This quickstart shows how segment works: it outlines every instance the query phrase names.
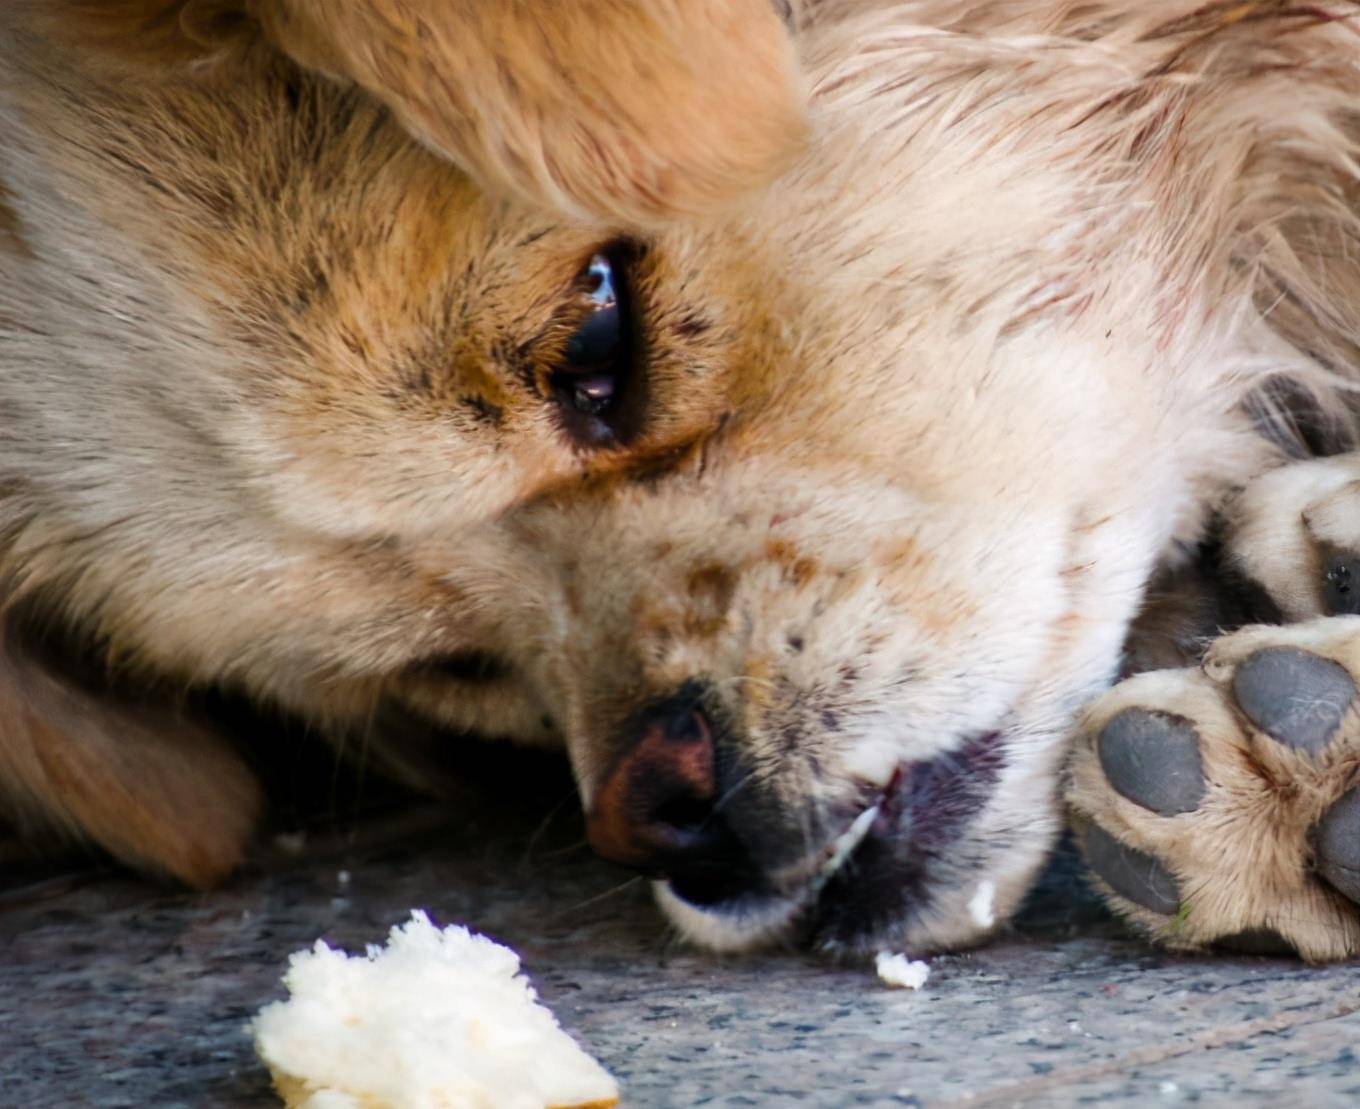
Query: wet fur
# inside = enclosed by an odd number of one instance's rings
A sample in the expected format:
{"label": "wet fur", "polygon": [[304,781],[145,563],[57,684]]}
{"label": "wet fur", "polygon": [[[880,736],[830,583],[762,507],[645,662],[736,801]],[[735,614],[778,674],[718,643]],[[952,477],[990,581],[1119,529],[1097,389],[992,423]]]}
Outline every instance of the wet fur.
{"label": "wet fur", "polygon": [[[235,864],[253,803],[228,788],[213,803],[248,815],[213,827],[166,810],[127,845],[74,802],[70,783],[37,768],[42,752],[125,741],[162,760],[92,694],[76,714],[25,677],[24,635],[57,624],[103,659],[124,687],[228,686],[303,714],[343,739],[366,731],[379,706],[397,702],[453,729],[567,744],[586,804],[640,707],[699,675],[743,779],[742,835],[789,877],[789,912],[722,918],[669,905],[688,935],[717,947],[747,947],[788,933],[803,863],[902,765],[941,765],[978,736],[998,735],[995,783],[919,876],[920,898],[889,920],[823,937],[829,947],[956,946],[986,933],[964,909],[979,874],[995,875],[1000,916],[1017,904],[1059,826],[1057,771],[1071,714],[1110,680],[1150,575],[1198,543],[1222,499],[1286,455],[1294,399],[1344,427],[1337,387],[1357,375],[1356,36],[1349,5],[1001,2],[805,3],[794,20],[811,106],[807,148],[786,32],[764,3],[748,5],[752,112],[715,112],[673,58],[729,49],[675,5],[673,28],[609,19],[641,89],[625,114],[564,95],[528,4],[524,38],[481,57],[480,43],[509,33],[488,4],[354,4],[362,35],[318,4],[81,6],[29,2],[0,16],[0,481],[4,575],[24,614],[7,638],[6,791],[33,818],[74,824],[123,857],[205,883]],[[648,417],[634,441],[598,453],[569,444],[544,392],[575,275],[593,250],[617,234],[636,235],[648,315]],[[148,811],[144,774],[112,759],[83,767],[84,793],[108,778],[108,806]],[[470,686],[445,664],[472,651],[497,659],[502,676]],[[513,88],[487,74],[491,56],[528,68]],[[118,19],[151,19],[131,54]],[[412,34],[446,18],[474,37]],[[564,134],[600,142],[563,157]],[[194,789],[238,778],[210,768]],[[572,58],[593,74],[588,35]]]}

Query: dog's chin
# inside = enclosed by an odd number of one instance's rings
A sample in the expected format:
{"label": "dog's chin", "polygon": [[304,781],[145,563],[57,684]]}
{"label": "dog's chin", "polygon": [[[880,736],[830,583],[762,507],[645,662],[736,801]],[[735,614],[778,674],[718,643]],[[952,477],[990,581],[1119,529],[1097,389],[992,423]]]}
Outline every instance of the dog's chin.
{"label": "dog's chin", "polygon": [[687,899],[667,880],[653,883],[656,900],[672,922],[690,942],[717,952],[734,953],[794,941],[815,910],[821,893],[871,834],[892,788],[888,787],[875,802],[861,811],[835,839],[799,868],[808,876],[793,885],[792,892],[751,892],[711,905],[699,905]]}
{"label": "dog's chin", "polygon": [[698,905],[685,899],[664,879],[652,884],[657,903],[680,935],[694,946],[721,954],[738,954],[774,948],[810,949],[835,959],[857,960],[883,950],[903,950],[919,956],[970,948],[988,939],[1017,908],[1029,883],[1009,881],[1000,874],[1031,874],[1048,854],[1047,837],[1013,868],[1006,866],[991,872],[999,877],[981,877],[930,898],[928,909],[904,908],[899,891],[878,885],[874,875],[854,875],[851,869],[836,883],[790,895],[748,894],[713,905]]}
{"label": "dog's chin", "polygon": [[1047,851],[1049,836],[1021,837],[1001,857],[985,849],[977,823],[1000,777],[1005,743],[997,732],[975,737],[941,759],[901,766],[888,783],[832,840],[800,866],[801,879],[766,884],[764,889],[701,905],[685,897],[684,888],[663,880],[653,883],[657,901],[678,931],[696,945],[722,953],[744,952],[777,945],[811,947],[833,955],[859,955],[890,947],[924,953],[972,945],[987,937],[1019,901],[1025,883],[999,877],[1032,872]]}
{"label": "dog's chin", "polygon": [[652,883],[658,905],[681,935],[693,945],[722,954],[744,953],[791,942],[805,907],[797,898],[757,894],[744,895],[714,906],[698,906],[684,899],[664,879]]}

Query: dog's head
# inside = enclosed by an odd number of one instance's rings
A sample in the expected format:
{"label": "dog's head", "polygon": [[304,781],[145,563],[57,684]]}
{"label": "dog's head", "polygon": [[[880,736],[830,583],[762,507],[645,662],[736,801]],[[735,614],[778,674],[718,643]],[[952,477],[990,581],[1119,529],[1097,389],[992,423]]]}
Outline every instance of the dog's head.
{"label": "dog's head", "polygon": [[[228,84],[198,74],[171,85],[66,87],[39,66],[14,100],[44,107],[20,132],[10,185],[31,265],[56,275],[75,241],[99,243],[84,265],[99,292],[43,356],[50,378],[69,387],[62,437],[34,424],[20,464],[26,525],[12,533],[9,558],[117,653],[158,674],[237,685],[345,729],[393,705],[455,731],[566,743],[600,852],[656,876],[662,905],[687,936],[726,950],[795,937],[846,950],[951,946],[978,938],[1015,907],[1056,832],[1059,742],[1077,704],[1110,677],[1141,586],[1168,539],[1198,512],[1203,474],[1242,472],[1253,457],[1221,383],[1241,354],[1213,330],[1243,302],[1168,270],[1148,249],[1178,211],[1159,180],[1117,173],[1148,153],[1126,115],[1088,116],[1127,74],[1102,51],[1050,59],[989,47],[964,35],[875,18],[806,24],[800,52],[812,89],[812,139],[777,184],[734,210],[668,223],[637,189],[616,228],[543,214],[493,187],[503,170],[523,185],[508,192],[552,203],[539,163],[482,165],[399,109],[421,137],[468,163],[484,185],[417,145],[364,94],[319,80],[272,56],[248,52]],[[19,189],[40,171],[101,185],[92,201]],[[1208,354],[1223,354],[1224,375],[1188,372]]]}

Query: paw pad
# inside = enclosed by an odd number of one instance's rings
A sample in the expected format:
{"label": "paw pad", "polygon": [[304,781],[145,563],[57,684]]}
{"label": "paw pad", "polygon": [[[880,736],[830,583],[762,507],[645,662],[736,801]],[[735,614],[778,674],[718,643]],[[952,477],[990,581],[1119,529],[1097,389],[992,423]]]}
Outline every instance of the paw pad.
{"label": "paw pad", "polygon": [[1339,892],[1353,901],[1360,902],[1360,786],[1352,789],[1333,805],[1318,824],[1316,834],[1317,868],[1319,873]]}
{"label": "paw pad", "polygon": [[1125,845],[1096,824],[1090,824],[1085,835],[1086,858],[1098,875],[1118,894],[1152,911],[1166,915],[1174,914],[1179,908],[1180,896],[1176,881],[1168,871],[1152,856]]}
{"label": "paw pad", "polygon": [[1337,663],[1306,651],[1290,647],[1270,647],[1254,652],[1237,667],[1232,689],[1239,705],[1256,726],[1281,744],[1310,752],[1320,751],[1333,737],[1355,698],[1356,687],[1347,671]]}
{"label": "paw pad", "polygon": [[1194,811],[1204,797],[1205,786],[1197,733],[1188,721],[1172,714],[1132,708],[1118,713],[1101,731],[1097,744],[1100,764],[1110,784],[1120,795],[1148,810],[1166,816]]}

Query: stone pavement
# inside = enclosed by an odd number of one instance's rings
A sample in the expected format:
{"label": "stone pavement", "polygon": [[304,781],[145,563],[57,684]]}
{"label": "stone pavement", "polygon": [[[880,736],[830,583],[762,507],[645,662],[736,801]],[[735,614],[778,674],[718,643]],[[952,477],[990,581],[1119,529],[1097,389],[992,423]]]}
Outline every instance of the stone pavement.
{"label": "stone pavement", "polygon": [[931,980],[920,993],[886,989],[863,967],[832,967],[797,952],[726,960],[685,950],[668,938],[642,884],[589,857],[574,817],[558,816],[546,830],[526,813],[485,810],[442,828],[425,809],[370,819],[351,832],[316,834],[291,857],[283,850],[222,890],[201,896],[157,888],[102,868],[10,884],[0,896],[0,1105],[37,1109],[48,1106],[248,1106],[274,1103],[241,1028],[258,1006],[282,994],[278,982],[287,954],[320,936],[352,949],[379,938],[418,905],[442,922],[465,922],[519,949],[534,982],[561,1019],[622,1081],[626,1106],[1071,1105],[1261,1104],[1288,1106],[1360,1106],[1360,966],[1312,968],[1287,960],[1227,956],[1189,959],[1159,955],[1130,938],[1093,903],[1067,865],[1057,865],[1013,929],[982,951],[934,959]]}

